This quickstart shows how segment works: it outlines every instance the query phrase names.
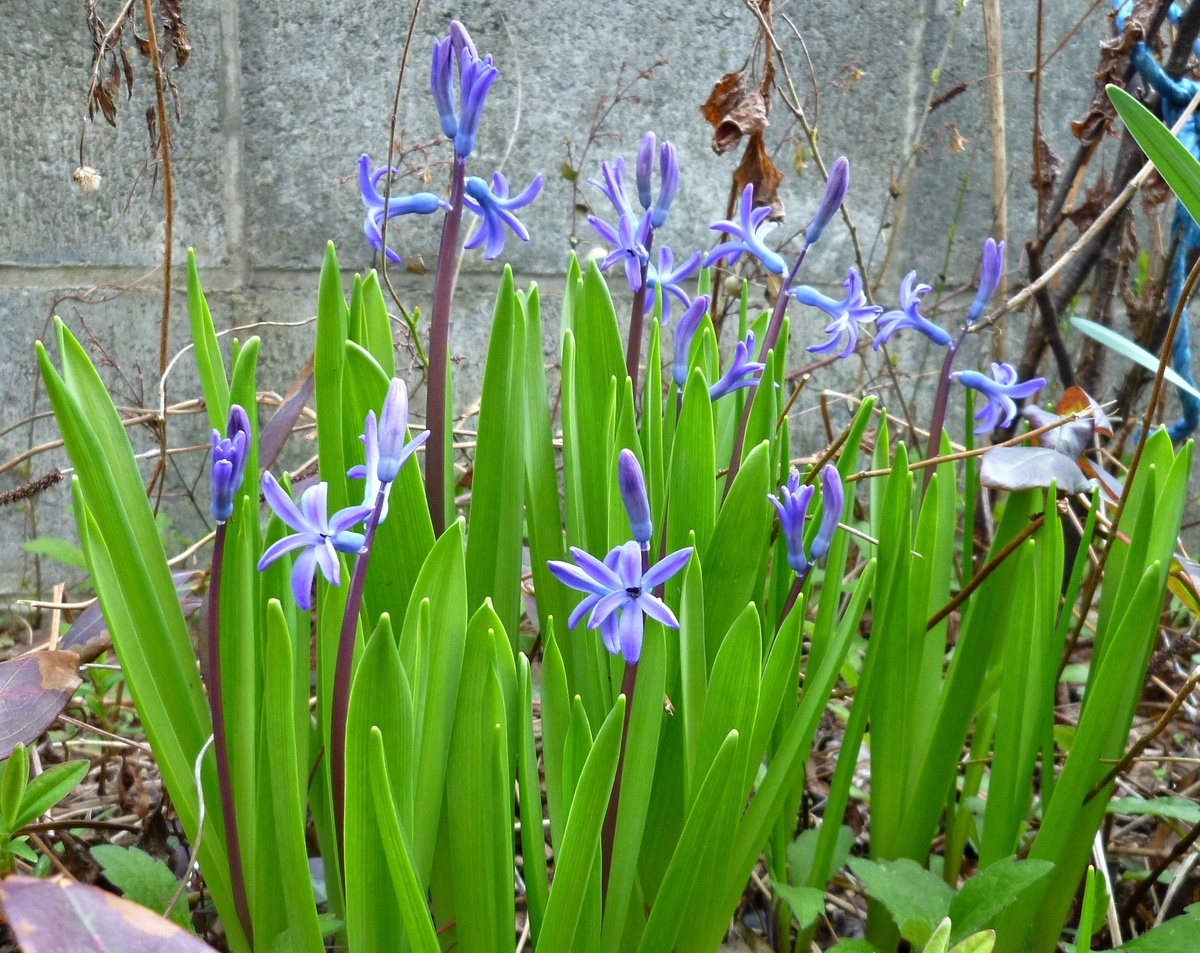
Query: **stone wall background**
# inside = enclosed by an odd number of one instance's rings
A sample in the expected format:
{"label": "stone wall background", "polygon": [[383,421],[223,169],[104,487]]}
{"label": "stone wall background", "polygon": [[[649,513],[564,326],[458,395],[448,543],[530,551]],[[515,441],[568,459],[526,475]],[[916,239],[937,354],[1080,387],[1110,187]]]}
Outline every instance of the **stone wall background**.
{"label": "stone wall background", "polygon": [[[384,161],[396,68],[411,7],[395,0],[364,5],[343,0],[189,0],[184,6],[193,52],[176,75],[183,117],[171,128],[176,196],[172,355],[187,344],[184,250],[194,246],[217,329],[302,321],[314,313],[318,270],[326,239],[335,240],[347,278],[372,266],[354,174],[361,151]],[[122,373],[107,369],[120,403],[155,404],[163,226],[160,185],[152,185],[143,115],[154,99],[149,67],[140,60],[133,102],[121,103],[118,129],[99,123],[87,128],[87,161],[104,176],[100,190],[84,195],[72,184],[91,52],[80,2],[0,3],[6,27],[0,34],[0,187],[4,224],[0,240],[0,461],[57,437],[52,419],[9,429],[47,404],[35,381],[34,340],[49,338],[49,318],[59,313],[77,334],[90,333]],[[737,153],[716,157],[698,108],[719,75],[744,63],[756,32],[753,18],[737,0],[579,4],[548,0],[426,0],[418,22],[398,122],[409,144],[432,139],[439,130],[427,85],[429,48],[454,15],[467,22],[481,51],[493,51],[501,74],[489,98],[471,171],[486,177],[500,162],[516,189],[542,171],[547,185],[524,219],[534,239],[527,246],[510,239],[505,254],[522,283],[537,279],[545,300],[547,362],[557,358],[557,316],[572,219],[570,183],[559,174],[569,140],[577,156],[599,96],[614,89],[623,61],[630,72],[666,58],[637,96],[615,109],[581,173],[586,178],[617,151],[631,157],[646,127],[677,143],[684,174],[664,238],[681,257],[712,242],[707,224],[723,215]],[[950,287],[970,283],[992,218],[984,85],[985,61],[980,3],[968,0],[955,28],[955,0],[890,0],[883,4],[806,0],[776,6],[802,31],[820,88],[817,118],[825,160],[846,154],[853,166],[850,208],[873,268],[879,268],[889,230],[897,233],[880,299],[894,305],[899,277],[911,267],[930,278],[941,271],[963,176],[970,174],[947,271]],[[1010,187],[1009,248],[1018,249],[1033,217],[1030,165],[1032,85],[1024,73],[1034,62],[1035,0],[1010,0],[1003,5]],[[1098,42],[1112,34],[1106,4],[1099,5],[1043,72],[1042,124],[1053,149],[1066,158],[1074,146],[1068,126],[1091,99]],[[72,537],[66,482],[30,506],[0,511],[0,591],[25,596],[64,576],[61,564],[37,565],[20,547],[33,534]],[[478,396],[498,264],[473,254],[462,263],[450,350],[456,357],[456,404],[463,408]],[[390,272],[405,302],[428,309],[438,233],[432,221],[393,220],[389,235],[408,260],[425,262],[428,274]],[[259,388],[282,393],[312,347],[310,325],[246,329],[264,337]],[[195,508],[182,490],[201,473],[202,453],[174,457],[165,508],[181,547],[205,532],[207,492],[202,485]],[[886,207],[889,180],[910,151],[939,62],[939,90],[968,81],[968,89],[928,117],[905,216],[897,222]],[[813,165],[797,175],[787,142],[778,151],[788,235],[808,221],[823,188]],[[807,281],[837,285],[853,258],[846,229],[835,222],[806,266]],[[880,356],[823,371],[813,384],[836,389],[875,385]],[[1089,0],[1045,4],[1045,48],[1048,53],[1091,6]],[[797,449],[804,454],[822,429],[814,392],[794,417]],[[1,490],[68,461],[55,450],[0,475]],[[806,93],[812,85],[797,39],[776,19],[795,82]],[[192,362],[185,354],[169,377],[171,401],[199,394]],[[793,306],[793,367],[822,324]],[[199,444],[206,437],[200,417],[172,419],[172,445]],[[900,345],[900,365],[935,370],[918,340]],[[768,142],[797,132],[777,101]],[[919,377],[907,394],[918,408],[928,401],[929,381]],[[581,215],[575,225],[581,256],[592,250],[590,231]],[[1016,315],[1007,353],[1018,356],[1025,318]],[[287,459],[297,464],[311,454],[295,436]],[[970,142],[954,152],[948,123]],[[432,190],[442,189],[446,171],[434,168]],[[100,12],[111,17],[120,3],[106,2]],[[154,446],[139,430],[137,449]]]}

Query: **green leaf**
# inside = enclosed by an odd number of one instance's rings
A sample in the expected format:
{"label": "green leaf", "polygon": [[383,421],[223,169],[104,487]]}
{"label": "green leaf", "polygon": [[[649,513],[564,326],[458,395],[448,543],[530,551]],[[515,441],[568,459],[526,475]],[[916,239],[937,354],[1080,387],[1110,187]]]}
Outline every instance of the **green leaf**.
{"label": "green leaf", "polygon": [[1200,934],[1200,917],[1184,914],[1167,921],[1116,949],[1130,953],[1194,953],[1196,946],[1196,939]]}
{"label": "green leaf", "polygon": [[685,801],[690,801],[691,792],[695,784],[695,761],[706,704],[707,688],[707,667],[705,649],[703,578],[699,554],[694,550],[684,574],[679,616],[680,625],[679,636],[680,667],[684,728],[685,764]]}
{"label": "green leaf", "polygon": [[212,319],[200,282],[193,249],[189,248],[187,254],[187,290],[191,333],[198,373],[211,427],[223,433],[227,422],[230,399],[229,386]]}
{"label": "green leaf", "polygon": [[[787,848],[787,856],[789,867],[790,881],[796,885],[810,882],[814,857],[820,835],[820,828],[811,828],[803,831]],[[845,825],[839,825],[829,870],[830,876],[839,872],[849,858],[855,843],[855,835],[852,829]]]}
{"label": "green leaf", "polygon": [[[522,858],[532,945],[536,950],[548,895],[548,881],[542,813],[541,786],[539,782],[537,752],[532,717],[532,680],[529,662],[524,653],[519,653],[517,666],[520,718],[520,732],[518,742],[518,777],[520,804]],[[542,720],[544,724],[547,713],[543,694]]]}
{"label": "green leaf", "polygon": [[951,919],[948,917],[942,920],[926,945],[924,949],[923,953],[945,953],[949,945],[951,926]]}
{"label": "green leaf", "polygon": [[[704,548],[702,559],[706,579],[721,579],[721,586],[706,586],[705,599],[706,650],[709,661],[715,659],[725,634],[753,596],[758,579],[759,561],[768,541],[773,511],[767,497],[770,487],[770,454],[768,442],[763,441],[747,456],[726,497],[710,539]],[[693,475],[692,479],[701,482],[704,478]]]}
{"label": "green leaf", "polygon": [[996,932],[991,930],[986,930],[964,939],[951,948],[950,953],[992,953],[996,940]]}
{"label": "green leaf", "polygon": [[393,786],[389,777],[383,736],[378,727],[372,727],[370,739],[370,777],[376,815],[379,820],[379,835],[386,857],[392,884],[399,902],[401,920],[409,947],[416,953],[440,953],[441,948],[432,922],[429,916],[427,904],[397,819],[397,811],[393,796]]}
{"label": "green leaf", "polygon": [[883,904],[898,926],[902,935],[918,948],[925,945],[942,919],[947,915],[954,892],[944,881],[915,862],[906,858],[892,861],[873,861],[862,858],[850,859],[850,868],[864,884],[871,896]]}
{"label": "green leaf", "polygon": [[40,536],[22,543],[22,547],[24,551],[37,555],[46,556],[63,563],[86,571],[88,568],[85,555],[79,547],[65,540],[47,536]]}
{"label": "green leaf", "polygon": [[316,340],[314,363],[314,406],[317,416],[317,434],[320,478],[329,484],[327,505],[330,514],[349,504],[343,445],[342,383],[345,345],[348,335],[348,310],[344,296],[338,262],[333,243],[329,241],[322,264],[318,290]]}
{"label": "green leaf", "polygon": [[297,748],[291,635],[280,601],[271,599],[267,607],[263,677],[263,724],[270,788],[274,809],[276,859],[269,867],[271,881],[282,894],[287,913],[290,950],[319,953],[323,948],[305,842],[305,783],[307,778],[297,760]]}
{"label": "green leaf", "polygon": [[[1070,317],[1071,326],[1121,355],[1152,372],[1157,372],[1161,359],[1114,331],[1101,325],[1080,317]],[[1167,381],[1186,392],[1200,399],[1200,391],[1186,381],[1168,364],[1164,376]]]}
{"label": "green leaf", "polygon": [[86,760],[74,760],[52,766],[37,776],[26,786],[14,824],[8,829],[16,831],[47,811],[71,792],[87,773],[91,763]]}
{"label": "green leaf", "polygon": [[365,346],[378,363],[389,380],[396,376],[394,344],[390,319],[388,315],[387,306],[376,271],[372,270],[364,281],[362,287],[364,328],[366,339]]}
{"label": "green leaf", "polygon": [[625,697],[620,695],[600,729],[588,755],[571,801],[571,807],[561,847],[557,853],[555,878],[550,892],[539,947],[547,951],[568,950],[574,938],[599,845],[601,829],[617,766],[625,708]]}
{"label": "green leaf", "polygon": [[1146,815],[1177,819],[1191,826],[1200,823],[1200,806],[1188,799],[1174,796],[1164,796],[1145,799],[1135,796],[1126,796],[1111,801],[1106,808],[1107,813],[1135,816]]}
{"label": "green leaf", "polygon": [[673,946],[697,878],[702,870],[709,872],[726,848],[713,834],[722,825],[715,822],[724,802],[738,748],[738,734],[732,730],[726,737],[697,793],[653,906],[636,953],[669,953]]}
{"label": "green leaf", "polygon": [[797,887],[781,883],[772,878],[771,885],[780,898],[787,903],[802,930],[814,924],[824,911],[824,893],[819,889],[805,886]]}
{"label": "green leaf", "polygon": [[506,265],[495,305],[481,396],[468,534],[466,562],[469,605],[477,606],[490,597],[509,637],[515,657],[521,608],[520,591],[524,481],[520,477],[525,465],[525,324],[515,298],[511,268]]}
{"label": "green leaf", "polygon": [[1133,97],[1115,85],[1109,84],[1106,89],[1110,99],[1130,132],[1183,205],[1195,219],[1200,219],[1200,164],[1162,122]]}
{"label": "green leaf", "polygon": [[986,870],[968,879],[950,903],[949,915],[954,925],[953,940],[958,941],[993,924],[1002,911],[1045,878],[1053,869],[1054,865],[1046,861],[1030,860],[1018,862],[1011,856],[990,865]]}
{"label": "green leaf", "polygon": [[[121,891],[124,897],[160,915],[164,915],[179,886],[179,881],[163,862],[136,848],[127,848],[103,843],[91,849],[92,855],[100,865],[106,878]],[[190,910],[187,901],[175,903],[168,918],[182,928],[192,931]]]}
{"label": "green leaf", "polygon": [[[671,552],[688,545],[694,532],[694,544],[702,557],[705,552],[713,531],[716,511],[716,482],[708,475],[715,474],[715,454],[712,403],[708,395],[708,386],[701,371],[694,369],[685,386],[682,410],[676,427],[671,454],[668,479],[667,549]],[[674,579],[666,587],[669,603],[672,595]]]}
{"label": "green leaf", "polygon": [[400,916],[400,899],[389,881],[390,860],[385,854],[381,829],[389,822],[378,816],[370,779],[372,732],[381,731],[398,806],[388,805],[389,811],[397,809],[411,828],[413,779],[412,748],[413,729],[412,697],[391,628],[389,615],[383,615],[361,654],[351,687],[346,730],[344,868],[345,872],[347,940],[352,949],[372,950],[387,946],[394,935],[394,924]]}
{"label": "green leaf", "polygon": [[20,828],[21,809],[29,774],[29,760],[27,750],[24,744],[18,742],[6,762],[3,778],[0,782],[0,816],[3,820],[5,829],[12,833]]}

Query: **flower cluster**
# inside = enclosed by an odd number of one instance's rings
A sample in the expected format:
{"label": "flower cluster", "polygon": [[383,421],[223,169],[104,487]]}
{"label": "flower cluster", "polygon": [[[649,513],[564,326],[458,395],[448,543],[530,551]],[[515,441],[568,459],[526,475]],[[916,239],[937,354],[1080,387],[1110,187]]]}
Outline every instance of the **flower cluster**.
{"label": "flower cluster", "polygon": [[250,444],[250,423],[244,408],[234,403],[229,411],[225,438],[215,428],[212,432],[211,445],[212,462],[211,471],[211,494],[210,511],[215,521],[221,523],[228,521],[233,513],[234,497],[242,485]]}
{"label": "flower cluster", "polygon": [[[473,152],[480,118],[488,90],[499,74],[489,53],[481,60],[467,30],[458,20],[451,23],[449,36],[434,43],[431,67],[431,87],[443,133],[454,142],[456,155],[464,159]],[[459,82],[459,109],[455,107],[453,79],[456,68]]]}
{"label": "flower cluster", "polygon": [[364,548],[365,535],[350,530],[359,523],[371,520],[375,526],[386,517],[390,488],[403,466],[428,437],[428,430],[408,441],[408,395],[404,381],[392,379],[378,421],[373,410],[368,412],[361,437],[365,450],[366,463],[352,468],[347,475],[352,478],[365,480],[364,500],[361,504],[345,507],[331,517],[327,515],[328,484],[324,482],[308,487],[301,496],[298,506],[269,471],[262,476],[262,490],[269,507],[294,532],[276,542],[265,551],[258,564],[260,571],[287,553],[302,549],[293,566],[291,584],[297,605],[304,610],[312,609],[312,588],[317,566],[331,585],[340,585],[340,562],[336,553],[357,554]]}
{"label": "flower cluster", "polygon": [[805,525],[808,508],[816,488],[810,484],[801,485],[799,472],[793,468],[786,484],[780,488],[780,496],[768,495],[768,499],[779,513],[780,531],[785,543],[789,565],[797,575],[804,575],[814,562],[820,559],[828,552],[844,506],[844,490],[839,472],[833,465],[827,464],[820,473],[822,509],[821,525],[806,554],[804,545]]}

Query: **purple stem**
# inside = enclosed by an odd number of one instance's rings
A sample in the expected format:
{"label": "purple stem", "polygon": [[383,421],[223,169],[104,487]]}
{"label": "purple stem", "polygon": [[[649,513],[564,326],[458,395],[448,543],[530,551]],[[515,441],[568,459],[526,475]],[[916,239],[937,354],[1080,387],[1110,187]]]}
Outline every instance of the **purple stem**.
{"label": "purple stem", "polygon": [[357,557],[343,617],[336,658],[330,720],[330,765],[335,827],[343,876],[345,859],[344,845],[346,732],[354,653],[359,615],[371,548],[385,499],[386,483],[379,489],[373,510],[368,519],[365,529],[363,548]]}
{"label": "purple stem", "polygon": [[448,337],[455,268],[458,251],[458,238],[462,214],[465,176],[465,157],[455,157],[450,196],[451,209],[445,216],[439,250],[431,317],[426,426],[430,434],[425,454],[426,472],[426,494],[435,535],[440,536],[445,529],[446,515],[445,487],[447,435],[445,431],[446,403],[446,377],[448,354]]}
{"label": "purple stem", "polygon": [[650,229],[646,240],[647,260],[641,263],[641,283],[639,289],[634,293],[627,353],[627,372],[632,382],[633,394],[637,394],[641,344],[643,333],[649,264],[649,254],[653,244],[653,230]]}
{"label": "purple stem", "polygon": [[812,568],[811,561],[806,567],[802,573],[797,574],[787,596],[781,613],[779,617],[778,626],[781,629],[784,622],[792,610],[802,590]]}
{"label": "purple stem", "polygon": [[253,947],[252,923],[248,906],[231,776],[224,717],[220,654],[220,594],[226,526],[223,522],[216,525],[209,589],[210,594],[207,623],[208,689],[214,740],[214,750],[227,853],[229,861],[231,885],[237,916],[248,943]]}
{"label": "purple stem", "polygon": [[[614,841],[627,738],[632,711],[633,700],[636,683],[638,664],[627,662],[624,672],[621,693],[625,695],[626,703],[618,763],[602,830],[602,890],[606,893],[609,878]],[[650,548],[648,542],[641,547],[643,577],[649,569]]]}
{"label": "purple stem", "polygon": [[[796,261],[781,285],[774,306],[770,323],[764,336],[758,357],[758,362],[763,362],[768,351],[774,348],[778,340],[787,306],[788,292],[806,256],[809,245],[805,244]],[[748,388],[741,420],[734,444],[725,484],[725,493],[727,494],[739,470],[747,426],[756,393],[758,388],[756,384]]]}
{"label": "purple stem", "polygon": [[[944,424],[948,400],[953,363],[958,349],[962,344],[970,327],[965,325],[957,341],[947,347],[947,351],[939,377],[931,421],[926,456],[926,460],[936,455],[940,447],[940,439]],[[927,488],[934,471],[934,467],[926,467],[922,493]]]}

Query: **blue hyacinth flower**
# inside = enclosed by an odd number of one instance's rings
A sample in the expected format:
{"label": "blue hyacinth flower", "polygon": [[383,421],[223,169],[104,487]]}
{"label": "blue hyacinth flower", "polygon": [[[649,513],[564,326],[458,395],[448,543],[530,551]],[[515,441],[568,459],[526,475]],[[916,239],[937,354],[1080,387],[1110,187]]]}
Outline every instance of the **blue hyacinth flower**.
{"label": "blue hyacinth flower", "polygon": [[690,304],[680,319],[674,334],[672,375],[677,388],[682,389],[686,383],[689,369],[690,351],[695,334],[708,311],[711,299],[709,295],[700,295]]}
{"label": "blue hyacinth flower", "polygon": [[651,214],[647,211],[639,219],[633,211],[625,187],[625,165],[623,157],[617,157],[613,163],[601,162],[601,180],[591,179],[587,180],[605,195],[617,213],[617,224],[615,228],[596,215],[588,215],[588,222],[602,240],[613,248],[600,267],[605,270],[623,262],[630,289],[637,292],[641,287],[641,268],[649,259],[646,243],[651,229]]}
{"label": "blue hyacinth flower", "polygon": [[719,380],[710,387],[710,400],[715,401],[735,390],[756,385],[759,376],[765,368],[766,364],[750,361],[755,345],[755,336],[753,331],[749,331],[745,340],[737,342],[733,358],[728,368]]}
{"label": "blue hyacinth flower", "polygon": [[850,268],[847,279],[843,284],[846,293],[843,299],[835,300],[807,285],[801,285],[790,291],[800,303],[819,308],[833,319],[823,331],[832,337],[824,344],[808,346],[807,350],[814,353],[825,353],[842,345],[838,358],[844,358],[852,354],[858,344],[859,324],[876,319],[883,311],[882,307],[867,303],[860,276],[855,268]]}
{"label": "blue hyacinth flower", "polygon": [[371,515],[372,507],[368,505],[351,506],[341,509],[331,517],[327,517],[328,484],[323,482],[308,488],[302,495],[298,507],[270,473],[265,472],[261,484],[264,496],[272,511],[295,532],[281,539],[268,548],[256,566],[261,571],[284,554],[299,549],[303,550],[295,560],[291,578],[292,591],[298,606],[306,611],[312,608],[312,583],[318,565],[329,584],[340,585],[340,563],[336,553],[356,554],[363,547],[364,536],[349,529]]}
{"label": "blue hyacinth flower", "polygon": [[984,243],[979,285],[975,299],[969,309],[967,323],[972,324],[980,318],[995,292],[1004,270],[1005,242],[996,243],[990,236]]}
{"label": "blue hyacinth flower", "polygon": [[402,214],[431,214],[441,208],[449,210],[449,204],[431,193],[426,192],[403,196],[394,196],[387,200],[378,190],[378,183],[384,175],[396,173],[396,169],[383,166],[372,172],[369,154],[360,155],[358,166],[358,175],[360,194],[367,211],[363,226],[364,234],[369,245],[377,251],[382,251],[390,262],[400,263],[402,258],[390,248],[382,248],[382,223],[385,217],[389,219]]}
{"label": "blue hyacinth flower", "polygon": [[786,271],[786,263],[779,253],[768,248],[762,240],[777,227],[777,223],[766,221],[772,211],[769,206],[754,208],[753,183],[748,183],[740,198],[739,221],[725,220],[713,223],[709,228],[729,235],[733,239],[720,244],[709,253],[704,261],[705,268],[723,259],[733,265],[743,253],[756,257],[770,273],[781,275]]}
{"label": "blue hyacinth flower", "polygon": [[382,523],[387,515],[391,485],[406,462],[429,437],[427,429],[408,441],[408,397],[405,382],[393,377],[383,404],[381,418],[377,421],[374,410],[368,411],[363,433],[360,437],[365,449],[365,463],[353,467],[346,473],[349,479],[365,479],[363,505],[373,508],[380,488],[384,488],[384,500],[378,521]]}
{"label": "blue hyacinth flower", "polygon": [[580,549],[571,547],[575,565],[564,561],[549,561],[548,565],[553,575],[566,586],[588,594],[570,615],[567,627],[573,629],[584,615],[591,612],[588,628],[599,629],[606,649],[613,655],[622,654],[627,663],[636,663],[640,657],[643,635],[643,613],[670,628],[679,628],[675,614],[651,591],[683,568],[691,557],[692,548],[688,547],[667,555],[643,574],[641,548],[637,541],[631,540],[609,552],[603,562]]}
{"label": "blue hyacinth flower", "polygon": [[647,282],[649,289],[657,289],[661,284],[662,294],[662,326],[667,327],[671,313],[671,297],[676,298],[685,309],[690,305],[690,300],[682,287],[682,282],[692,277],[698,269],[703,256],[701,252],[696,252],[677,267],[674,267],[673,253],[668,246],[660,246],[658,254],[658,265],[656,269],[652,264],[648,270]]}
{"label": "blue hyacinth flower", "polygon": [[822,501],[822,516],[819,529],[810,546],[810,556],[813,561],[820,559],[828,552],[835,532],[840,521],[844,505],[844,490],[840,474],[837,468],[831,464],[826,464],[820,474]]}
{"label": "blue hyacinth flower", "polygon": [[517,195],[509,198],[509,187],[506,177],[498,171],[493,173],[493,187],[489,189],[487,183],[479,177],[471,176],[466,179],[464,202],[465,207],[482,219],[481,226],[464,247],[470,250],[484,244],[484,258],[491,261],[500,255],[505,245],[505,225],[523,242],[529,241],[530,237],[526,227],[514,216],[513,211],[528,206],[539,194],[543,181],[541,174],[536,175],[527,188]]}
{"label": "blue hyacinth flower", "polygon": [[660,187],[657,199],[652,198],[652,169],[656,143],[655,133],[649,131],[643,136],[637,156],[636,177],[640,204],[651,216],[651,228],[658,229],[665,225],[671,205],[678,190],[679,172],[677,153],[673,143],[664,142],[659,150]]}
{"label": "blue hyacinth flower", "polygon": [[234,403],[230,408],[225,437],[216,429],[212,430],[211,447],[212,460],[211,471],[211,492],[210,511],[215,521],[221,523],[228,521],[233,513],[234,497],[242,485],[249,451],[250,437],[250,424],[245,409]]}
{"label": "blue hyacinth flower", "polygon": [[978,435],[989,433],[1001,425],[1010,426],[1018,412],[1013,398],[1020,399],[1032,396],[1047,382],[1041,377],[1018,383],[1016,369],[1006,363],[991,363],[991,378],[977,371],[970,370],[952,373],[951,377],[966,386],[982,393],[987,397],[987,403],[975,415],[975,419],[982,422],[973,432]]}
{"label": "blue hyacinth flower", "polygon": [[[431,88],[443,133],[454,141],[456,156],[464,159],[473,152],[481,113],[488,91],[498,74],[490,54],[480,59],[465,27],[458,21],[452,21],[449,36],[434,42],[431,66]],[[459,79],[459,109],[455,107],[453,80],[456,65]]]}
{"label": "blue hyacinth flower", "polygon": [[951,341],[950,334],[920,314],[921,297],[932,289],[927,283],[915,284],[917,273],[914,269],[908,273],[902,281],[900,293],[901,310],[888,311],[876,319],[877,334],[872,346],[876,351],[883,345],[898,331],[905,328],[915,329],[940,346],[948,346]]}
{"label": "blue hyacinth flower", "polygon": [[786,484],[780,488],[779,497],[768,494],[768,499],[778,512],[780,523],[780,531],[785,544],[789,566],[798,574],[804,573],[808,567],[809,561],[804,548],[804,534],[807,511],[815,489],[812,485],[801,485],[798,471],[793,469]]}

